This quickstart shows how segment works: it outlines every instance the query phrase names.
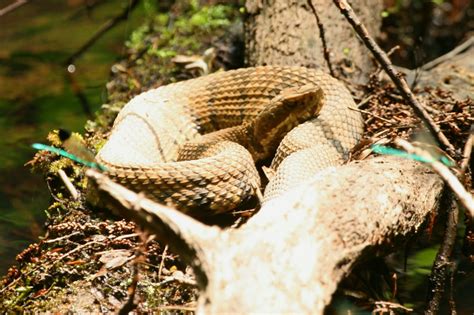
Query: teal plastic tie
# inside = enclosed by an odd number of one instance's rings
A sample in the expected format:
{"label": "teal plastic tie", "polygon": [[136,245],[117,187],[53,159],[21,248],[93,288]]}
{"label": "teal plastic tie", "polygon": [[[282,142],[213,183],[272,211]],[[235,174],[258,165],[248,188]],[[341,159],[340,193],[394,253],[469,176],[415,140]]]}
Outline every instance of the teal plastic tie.
{"label": "teal plastic tie", "polygon": [[107,171],[107,168],[99,163],[87,161],[76,156],[62,149],[47,145],[39,143],[35,143],[31,145],[35,149],[39,150],[43,150],[58,154],[59,155],[69,159],[78,163],[84,165],[88,167],[97,169],[103,171]]}
{"label": "teal plastic tie", "polygon": [[441,156],[439,159],[433,158],[428,158],[414,154],[409,153],[398,149],[381,145],[372,145],[371,148],[375,153],[387,155],[391,155],[400,157],[417,161],[425,163],[431,163],[435,161],[439,161],[449,167],[455,166],[455,164],[445,156]]}

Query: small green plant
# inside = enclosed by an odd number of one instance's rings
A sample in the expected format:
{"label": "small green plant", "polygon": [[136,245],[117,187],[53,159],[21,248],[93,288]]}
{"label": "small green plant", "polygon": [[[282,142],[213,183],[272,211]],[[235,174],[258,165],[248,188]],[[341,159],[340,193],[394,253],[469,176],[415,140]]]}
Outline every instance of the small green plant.
{"label": "small green plant", "polygon": [[155,14],[151,21],[136,30],[131,36],[126,45],[130,48],[136,51],[146,50],[148,55],[164,59],[169,59],[179,54],[184,54],[199,51],[202,47],[202,42],[195,39],[200,37],[205,34],[214,32],[216,29],[223,28],[231,24],[231,18],[232,14],[235,10],[229,5],[223,5],[203,6],[199,5],[199,1],[191,0],[188,4],[188,8],[185,13],[172,19],[168,13],[159,13]]}

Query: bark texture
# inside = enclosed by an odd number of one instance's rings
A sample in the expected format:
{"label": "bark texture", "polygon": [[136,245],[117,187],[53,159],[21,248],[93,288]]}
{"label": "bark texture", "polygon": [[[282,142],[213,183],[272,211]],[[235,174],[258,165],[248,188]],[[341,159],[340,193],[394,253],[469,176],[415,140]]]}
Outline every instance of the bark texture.
{"label": "bark texture", "polygon": [[[247,0],[246,5],[248,16],[246,20],[246,57],[248,65],[299,65],[323,69],[329,73],[328,64],[324,56],[323,44],[320,34],[321,30],[316,23],[316,19],[307,0]],[[331,63],[336,77],[349,77],[356,82],[362,82],[373,65],[369,54],[348,23],[331,1],[321,0],[311,0],[324,30],[324,37],[328,50]],[[367,27],[370,33],[377,36],[381,23],[382,1],[361,0],[353,2],[354,8]]]}
{"label": "bark texture", "polygon": [[407,74],[407,80],[412,84],[416,83],[416,87],[422,90],[427,87],[435,87],[444,89],[452,92],[454,97],[460,100],[469,98],[474,100],[474,36],[471,36],[469,39],[452,51],[442,56],[427,64],[419,69],[403,71]]}

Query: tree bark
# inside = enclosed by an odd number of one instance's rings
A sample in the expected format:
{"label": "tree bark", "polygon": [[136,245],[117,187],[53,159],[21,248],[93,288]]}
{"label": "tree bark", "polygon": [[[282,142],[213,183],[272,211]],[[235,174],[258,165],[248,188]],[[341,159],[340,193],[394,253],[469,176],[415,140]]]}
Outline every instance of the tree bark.
{"label": "tree bark", "polygon": [[[249,0],[245,2],[248,15],[246,21],[246,57],[248,65],[298,65],[323,69],[329,73],[328,62],[324,56],[323,41],[321,37],[321,29],[316,22],[316,18],[307,0]],[[322,27],[331,65],[337,78],[348,77],[355,83],[364,82],[373,65],[369,54],[350,26],[331,1],[321,0],[311,0]],[[380,30],[381,20],[382,1],[360,0],[353,3],[355,10],[368,28],[372,35],[377,36]]]}
{"label": "tree bark", "polygon": [[412,70],[404,70],[407,76],[407,81],[421,90],[427,87],[435,87],[450,91],[456,99],[461,100],[470,99],[474,99],[474,36],[471,37],[450,52],[438,58],[418,69]]}

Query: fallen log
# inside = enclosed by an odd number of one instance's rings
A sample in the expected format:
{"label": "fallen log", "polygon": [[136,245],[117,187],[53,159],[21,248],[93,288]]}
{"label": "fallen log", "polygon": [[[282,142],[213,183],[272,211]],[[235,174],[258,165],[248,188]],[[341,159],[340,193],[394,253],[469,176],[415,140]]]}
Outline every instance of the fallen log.
{"label": "fallen log", "polygon": [[119,215],[133,220],[165,240],[193,267],[201,293],[198,304],[198,313],[245,312],[290,312],[322,314],[340,280],[349,273],[353,265],[359,260],[380,250],[385,251],[394,244],[419,230],[428,214],[436,209],[443,185],[441,179],[425,166],[415,162],[392,157],[379,157],[321,171],[313,178],[280,197],[265,204],[260,211],[241,228],[224,230],[207,226],[173,209],[160,205],[113,182],[96,171],[89,170],[88,175],[98,186],[102,198],[110,203]]}

